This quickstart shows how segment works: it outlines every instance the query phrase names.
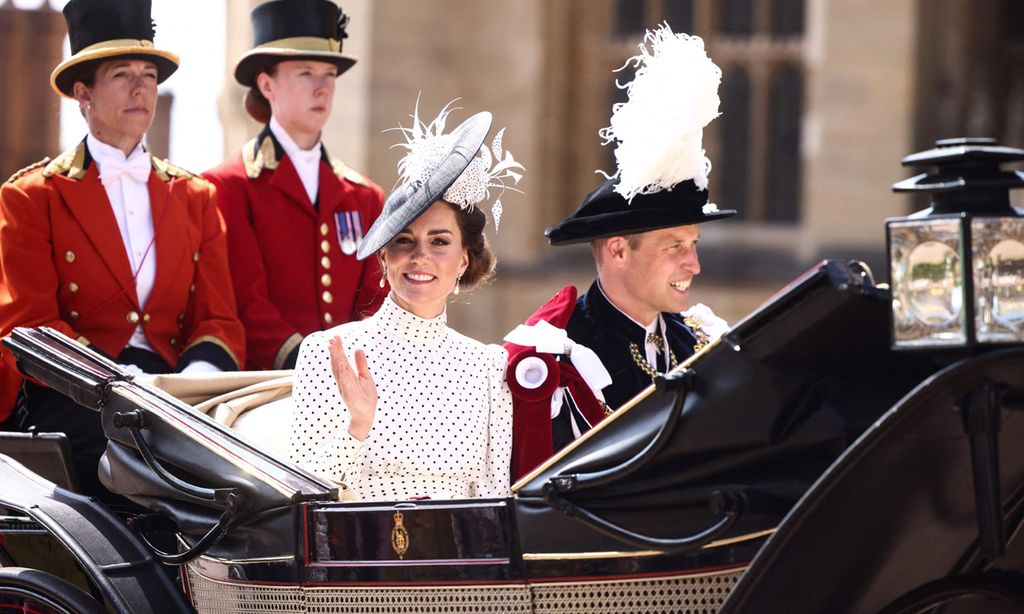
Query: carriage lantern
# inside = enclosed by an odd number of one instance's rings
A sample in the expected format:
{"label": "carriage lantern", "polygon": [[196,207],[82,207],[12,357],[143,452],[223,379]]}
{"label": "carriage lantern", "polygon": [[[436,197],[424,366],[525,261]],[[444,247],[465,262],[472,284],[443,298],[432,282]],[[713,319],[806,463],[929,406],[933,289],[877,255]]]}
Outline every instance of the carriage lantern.
{"label": "carriage lantern", "polygon": [[930,166],[933,170],[894,184],[896,192],[925,192],[933,195],[930,207],[906,217],[887,219],[887,241],[891,275],[893,348],[902,349],[962,348],[983,345],[1024,343],[1024,212],[1009,205],[1009,190],[1024,186],[1024,172],[1001,169],[1001,164],[1024,160],[1024,150],[1000,146],[992,139],[959,139],[937,140],[935,148],[907,156],[901,161],[904,166]]}

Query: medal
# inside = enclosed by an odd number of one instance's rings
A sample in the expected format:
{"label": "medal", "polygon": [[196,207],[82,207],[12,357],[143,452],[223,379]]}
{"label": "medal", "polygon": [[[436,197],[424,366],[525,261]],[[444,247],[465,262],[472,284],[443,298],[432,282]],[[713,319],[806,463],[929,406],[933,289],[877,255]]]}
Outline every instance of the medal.
{"label": "medal", "polygon": [[361,217],[359,211],[352,211],[350,212],[336,212],[335,215],[338,245],[342,253],[349,256],[355,254],[362,237],[362,230]]}

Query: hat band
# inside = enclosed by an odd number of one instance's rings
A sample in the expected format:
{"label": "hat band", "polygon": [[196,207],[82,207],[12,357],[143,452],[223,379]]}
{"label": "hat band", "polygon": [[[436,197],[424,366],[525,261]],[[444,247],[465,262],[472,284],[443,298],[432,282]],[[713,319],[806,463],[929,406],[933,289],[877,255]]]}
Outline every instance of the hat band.
{"label": "hat band", "polygon": [[301,36],[303,37],[292,37],[274,40],[257,46],[256,49],[272,49],[295,50],[315,52],[329,52],[336,53],[340,52],[340,42],[336,39],[316,37]]}
{"label": "hat band", "polygon": [[74,55],[77,55],[109,49],[131,47],[154,48],[153,41],[142,39],[114,39],[112,40],[102,41],[89,46],[82,49]]}

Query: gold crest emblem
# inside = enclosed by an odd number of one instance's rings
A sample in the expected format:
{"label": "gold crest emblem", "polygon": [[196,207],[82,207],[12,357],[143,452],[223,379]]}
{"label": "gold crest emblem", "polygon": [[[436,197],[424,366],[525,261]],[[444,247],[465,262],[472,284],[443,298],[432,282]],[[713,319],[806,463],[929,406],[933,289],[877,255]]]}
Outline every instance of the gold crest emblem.
{"label": "gold crest emblem", "polygon": [[394,522],[394,526],[391,533],[391,541],[394,552],[398,555],[400,559],[404,559],[404,555],[407,551],[409,546],[409,534],[404,525],[404,516],[400,511],[396,511],[393,516]]}

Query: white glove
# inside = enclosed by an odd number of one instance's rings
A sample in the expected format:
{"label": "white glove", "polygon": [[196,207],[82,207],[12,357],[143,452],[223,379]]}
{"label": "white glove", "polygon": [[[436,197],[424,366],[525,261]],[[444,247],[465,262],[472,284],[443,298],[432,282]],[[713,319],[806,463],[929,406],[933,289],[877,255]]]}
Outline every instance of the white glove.
{"label": "white glove", "polygon": [[190,363],[183,369],[182,369],[180,373],[185,374],[216,373],[222,371],[218,367],[207,361],[198,360]]}
{"label": "white glove", "polygon": [[136,365],[132,364],[126,364],[118,363],[118,366],[125,372],[130,375],[138,377],[149,375]]}

